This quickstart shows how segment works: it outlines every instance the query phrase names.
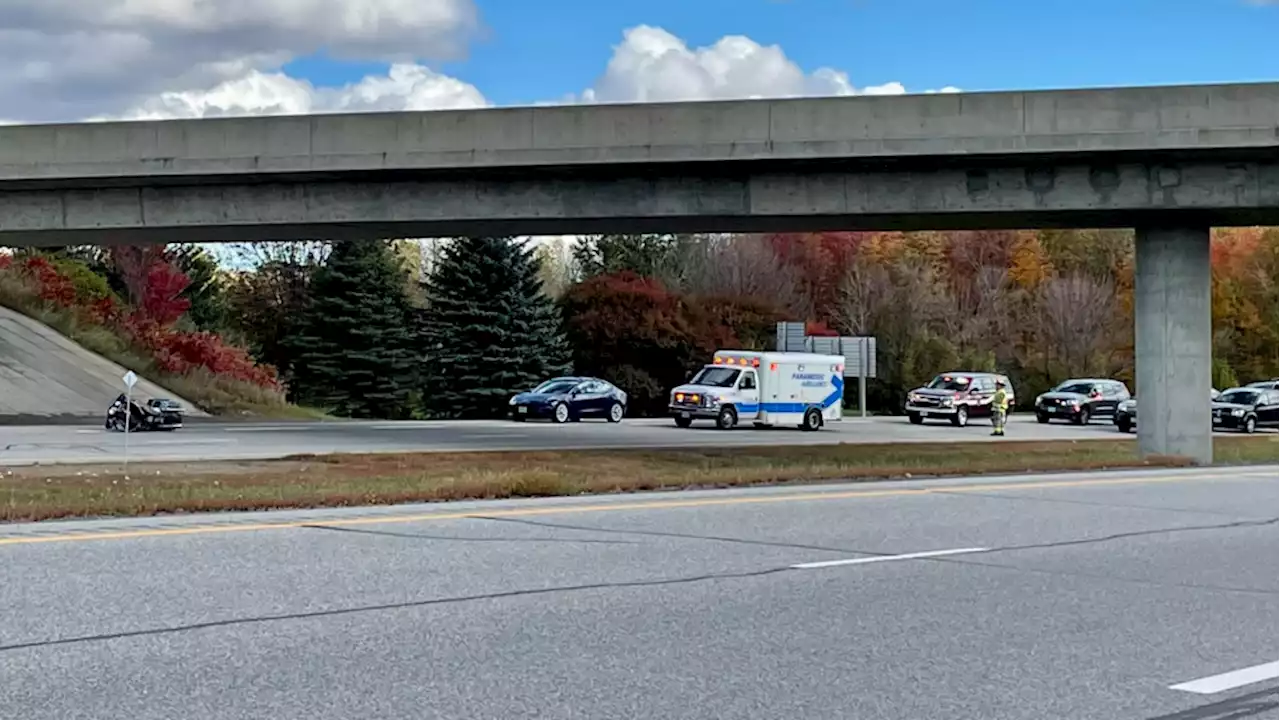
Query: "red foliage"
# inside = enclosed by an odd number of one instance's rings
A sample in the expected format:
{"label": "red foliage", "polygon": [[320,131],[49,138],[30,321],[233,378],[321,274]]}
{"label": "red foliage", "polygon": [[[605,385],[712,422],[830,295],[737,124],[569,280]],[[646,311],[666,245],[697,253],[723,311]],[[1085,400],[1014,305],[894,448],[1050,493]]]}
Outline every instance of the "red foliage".
{"label": "red foliage", "polygon": [[215,374],[255,384],[262,387],[276,389],[280,387],[275,368],[268,365],[258,365],[245,350],[227,345],[220,336],[206,332],[188,332],[172,330],[136,311],[123,319],[120,326],[133,342],[151,352],[158,367],[167,372],[181,375],[199,367]]}
{"label": "red foliage", "polygon": [[41,299],[63,308],[72,308],[76,302],[76,291],[73,283],[59,272],[46,258],[35,256],[27,259],[23,266],[24,271],[37,282],[38,294]]}
{"label": "red foliage", "polygon": [[263,387],[279,389],[279,382],[274,368],[256,364],[245,350],[225,344],[221,337],[207,332],[171,332],[162,333],[158,336],[159,344],[154,350],[157,365],[170,373],[181,374],[196,368],[203,368],[216,375],[229,377]]}
{"label": "red foliage", "polygon": [[791,233],[770,235],[768,239],[780,262],[795,268],[803,286],[802,290],[811,302],[810,312],[815,318],[824,320],[832,318],[839,300],[839,289],[843,279],[856,259],[862,246],[873,237],[873,233],[849,232],[830,232],[826,233]]}
{"label": "red foliage", "polygon": [[102,297],[95,301],[84,310],[87,318],[96,324],[103,325],[118,325],[121,315],[120,309],[112,297]]}
{"label": "red foliage", "polygon": [[[126,315],[112,298],[104,297],[91,301],[78,297],[74,283],[44,257],[33,256],[18,265],[20,272],[36,281],[37,294],[42,300],[72,312],[85,321],[117,329],[136,345],[152,354],[158,368],[178,375],[200,367],[212,373],[273,389],[280,387],[275,368],[257,364],[245,350],[227,345],[219,336],[205,332],[182,332],[173,330],[172,326],[189,308],[190,302],[181,295],[189,283],[188,277],[162,258],[151,263],[138,290],[141,300],[140,307]],[[0,255],[0,271],[15,266],[11,255]],[[149,252],[136,254],[140,257],[154,256]]]}
{"label": "red foliage", "polygon": [[190,283],[189,278],[166,260],[155,261],[147,270],[145,284],[141,297],[140,310],[145,317],[163,327],[169,327],[179,319],[190,307],[190,300],[181,295]]}
{"label": "red foliage", "polygon": [[157,263],[167,261],[165,245],[144,245],[142,246],[113,246],[108,250],[113,263],[120,273],[128,290],[130,302],[136,305],[142,305],[145,296],[151,268]]}
{"label": "red foliage", "polygon": [[805,327],[805,334],[809,336],[828,337],[836,337],[840,334],[832,329],[823,321],[808,321]]}

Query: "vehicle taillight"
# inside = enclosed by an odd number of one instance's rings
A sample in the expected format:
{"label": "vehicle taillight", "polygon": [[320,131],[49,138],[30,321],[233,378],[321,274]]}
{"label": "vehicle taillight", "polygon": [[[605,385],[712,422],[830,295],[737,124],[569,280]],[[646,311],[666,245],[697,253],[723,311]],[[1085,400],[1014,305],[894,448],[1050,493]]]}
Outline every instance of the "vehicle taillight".
{"label": "vehicle taillight", "polygon": [[963,392],[955,392],[954,397],[954,399],[961,399],[965,396]]}

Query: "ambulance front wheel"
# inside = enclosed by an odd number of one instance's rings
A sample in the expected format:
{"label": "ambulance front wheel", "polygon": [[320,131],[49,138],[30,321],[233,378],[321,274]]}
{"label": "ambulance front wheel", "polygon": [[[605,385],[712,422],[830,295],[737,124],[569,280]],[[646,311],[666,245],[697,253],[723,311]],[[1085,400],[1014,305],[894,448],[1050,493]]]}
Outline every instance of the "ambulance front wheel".
{"label": "ambulance front wheel", "polygon": [[676,416],[674,419],[677,427],[682,428],[687,428],[691,427],[692,423],[692,418],[690,417]]}
{"label": "ambulance front wheel", "polygon": [[816,408],[809,408],[804,414],[801,429],[807,431],[816,431],[822,427],[822,416],[820,411]]}
{"label": "ambulance front wheel", "polygon": [[718,428],[724,430],[731,429],[736,426],[738,419],[736,411],[733,407],[723,407],[717,415],[716,422]]}

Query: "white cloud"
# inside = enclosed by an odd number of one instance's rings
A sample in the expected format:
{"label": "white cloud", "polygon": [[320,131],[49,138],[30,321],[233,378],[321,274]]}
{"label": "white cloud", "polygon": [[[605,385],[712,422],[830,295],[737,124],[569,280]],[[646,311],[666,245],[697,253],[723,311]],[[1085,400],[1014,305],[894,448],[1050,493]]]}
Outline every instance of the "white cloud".
{"label": "white cloud", "polygon": [[725,36],[709,47],[690,48],[684,41],[662,28],[641,25],[624,31],[622,44],[616,46],[603,74],[592,87],[583,92],[582,99],[588,102],[640,102],[804,96],[887,95],[906,93],[906,89],[899,81],[856,88],[846,72],[824,67],[807,74],[776,45],[764,46],[745,36]]}
{"label": "white cloud", "polygon": [[59,120],[118,112],[158,94],[213,87],[251,74],[276,72],[291,59],[324,51],[338,58],[408,62],[418,59],[440,60],[460,57],[479,23],[473,0],[1,0],[0,7],[0,108],[33,120]]}
{"label": "white cloud", "polygon": [[[0,63],[7,59],[14,72],[0,73],[0,107],[23,121],[186,118],[237,115],[472,108],[489,104],[479,88],[411,60],[395,61],[386,74],[371,75],[342,87],[319,87],[280,70],[287,61],[323,48],[334,55],[370,60],[411,56],[444,57],[455,56],[476,23],[473,0],[219,0],[101,0],[91,5],[75,0],[0,0],[0,37]],[[541,103],[669,101],[800,96],[893,95],[908,91],[899,81],[855,87],[846,72],[827,67],[805,72],[776,45],[764,46],[745,36],[727,36],[706,47],[693,48],[663,28],[641,25],[626,30],[596,84],[584,92]],[[959,92],[950,86],[924,92]]]}
{"label": "white cloud", "polygon": [[238,78],[224,82],[208,90],[163,93],[117,116],[102,116],[93,119],[125,119],[138,120],[243,115],[294,114],[333,112],[446,109],[460,109],[482,107],[488,104],[480,91],[472,85],[416,64],[392,65],[387,75],[366,77],[358,82],[337,88],[317,88],[308,82],[279,73],[249,72]]}

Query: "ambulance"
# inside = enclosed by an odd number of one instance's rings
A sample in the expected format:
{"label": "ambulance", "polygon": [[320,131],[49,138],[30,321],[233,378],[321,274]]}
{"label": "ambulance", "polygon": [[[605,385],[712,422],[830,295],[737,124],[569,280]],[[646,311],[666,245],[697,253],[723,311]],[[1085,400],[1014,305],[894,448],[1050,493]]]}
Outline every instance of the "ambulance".
{"label": "ambulance", "polygon": [[806,431],[816,431],[829,422],[842,420],[844,356],[783,352],[764,352],[721,350],[715,353],[712,363],[705,366],[686,384],[674,388],[670,393],[669,410],[677,426],[688,429],[696,418],[713,420],[720,429],[731,429],[741,423],[750,423],[758,427],[795,425]]}

